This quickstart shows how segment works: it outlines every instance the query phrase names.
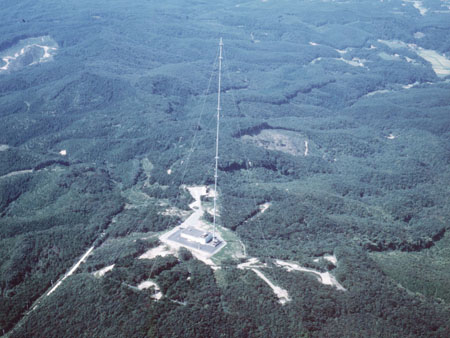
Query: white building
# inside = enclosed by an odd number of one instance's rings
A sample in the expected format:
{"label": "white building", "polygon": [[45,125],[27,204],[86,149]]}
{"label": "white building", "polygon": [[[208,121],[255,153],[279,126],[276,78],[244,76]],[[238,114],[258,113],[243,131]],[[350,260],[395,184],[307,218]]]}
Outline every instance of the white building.
{"label": "white building", "polygon": [[212,234],[208,232],[204,232],[194,228],[190,227],[184,229],[180,232],[180,236],[185,239],[192,242],[196,242],[201,244],[205,244],[210,242],[213,238]]}

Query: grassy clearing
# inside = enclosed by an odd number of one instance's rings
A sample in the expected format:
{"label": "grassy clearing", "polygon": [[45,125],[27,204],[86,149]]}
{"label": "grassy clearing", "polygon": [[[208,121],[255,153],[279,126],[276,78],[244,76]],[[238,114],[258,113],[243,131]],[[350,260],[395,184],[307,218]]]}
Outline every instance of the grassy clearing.
{"label": "grassy clearing", "polygon": [[226,260],[230,259],[234,259],[244,257],[243,245],[238,236],[232,231],[223,227],[219,227],[218,229],[221,237],[227,242],[227,245],[220,251],[212,257],[213,262],[218,265],[220,265]]}

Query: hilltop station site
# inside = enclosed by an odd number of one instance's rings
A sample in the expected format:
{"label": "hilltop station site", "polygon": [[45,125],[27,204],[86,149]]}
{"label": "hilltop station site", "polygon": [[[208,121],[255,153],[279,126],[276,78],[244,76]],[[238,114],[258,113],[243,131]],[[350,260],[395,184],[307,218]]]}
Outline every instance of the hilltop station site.
{"label": "hilltop station site", "polygon": [[[221,86],[222,58],[223,42],[220,37],[219,48],[218,83],[217,99],[216,128],[215,157],[214,183],[213,198],[213,228],[212,233],[198,228],[198,224],[196,224],[190,224],[189,220],[194,216],[197,223],[199,222],[202,215],[201,210],[202,210],[200,196],[207,194],[209,190],[195,191],[200,193],[194,195],[191,190],[191,193],[196,201],[192,205],[192,209],[197,209],[191,217],[186,220],[183,224],[188,224],[188,226],[184,226],[182,225],[166,235],[166,239],[182,246],[199,251],[207,256],[211,256],[225,246],[225,242],[217,237],[216,225],[217,207],[217,184],[218,176],[219,144],[220,110],[221,112]],[[198,211],[201,215],[196,215]]]}

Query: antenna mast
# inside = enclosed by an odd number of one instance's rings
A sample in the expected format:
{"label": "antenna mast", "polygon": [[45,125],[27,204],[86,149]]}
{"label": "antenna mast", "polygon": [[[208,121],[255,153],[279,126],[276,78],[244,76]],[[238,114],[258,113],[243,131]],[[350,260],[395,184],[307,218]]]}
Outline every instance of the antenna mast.
{"label": "antenna mast", "polygon": [[220,109],[221,97],[221,77],[222,59],[223,59],[222,55],[223,43],[222,38],[220,38],[219,47],[219,60],[218,83],[217,107],[216,130],[216,139],[215,160],[214,183],[214,197],[213,226],[213,241],[217,240],[216,239],[216,224],[217,192],[218,166],[218,162],[219,156],[218,157],[219,141],[219,131],[220,113],[221,107]]}

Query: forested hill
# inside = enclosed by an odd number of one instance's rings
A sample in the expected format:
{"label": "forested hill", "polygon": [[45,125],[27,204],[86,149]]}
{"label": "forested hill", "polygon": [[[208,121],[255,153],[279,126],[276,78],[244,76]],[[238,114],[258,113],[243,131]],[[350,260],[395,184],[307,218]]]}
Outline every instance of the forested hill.
{"label": "forested hill", "polygon": [[[285,0],[219,1],[144,0],[128,1],[3,1],[0,20],[0,333],[10,337],[54,337],[77,336],[102,337],[350,337],[446,337],[450,331],[450,4],[449,0],[399,1],[289,1]],[[208,263],[198,260],[185,250],[139,259],[143,253],[164,247],[157,238],[189,217],[192,198],[185,186],[213,184],[218,44],[220,36],[224,42],[219,174],[219,222],[228,246]],[[202,196],[206,208],[212,202]]]}

